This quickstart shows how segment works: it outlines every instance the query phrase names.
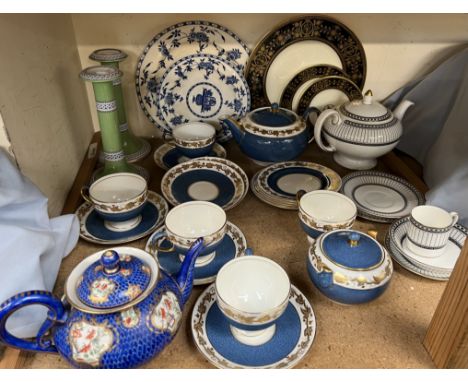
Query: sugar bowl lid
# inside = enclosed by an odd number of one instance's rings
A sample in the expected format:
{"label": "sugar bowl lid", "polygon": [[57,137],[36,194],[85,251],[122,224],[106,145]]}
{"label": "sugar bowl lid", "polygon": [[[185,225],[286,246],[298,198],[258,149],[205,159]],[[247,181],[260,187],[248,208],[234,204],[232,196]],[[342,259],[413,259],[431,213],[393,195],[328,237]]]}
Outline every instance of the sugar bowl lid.
{"label": "sugar bowl lid", "polygon": [[257,109],[251,112],[248,117],[250,120],[252,122],[259,126],[270,127],[278,127],[276,128],[287,127],[293,125],[297,122],[299,118],[295,113],[289,110],[282,108],[281,109],[277,103],[272,103],[271,107],[266,107]]}
{"label": "sugar bowl lid", "polygon": [[152,277],[152,268],[140,258],[129,254],[124,254],[120,255],[116,250],[105,250],[98,258],[98,259],[85,268],[75,285],[75,295],[82,303],[89,307],[101,309],[117,308],[128,304],[135,300],[139,299],[151,285]]}
{"label": "sugar bowl lid", "polygon": [[378,123],[382,123],[393,118],[392,112],[382,104],[373,99],[373,95],[371,90],[368,90],[362,99],[350,101],[342,105],[340,108],[341,113],[346,117],[357,122]]}
{"label": "sugar bowl lid", "polygon": [[384,260],[385,254],[380,244],[375,240],[366,234],[352,230],[339,230],[332,231],[324,235],[321,241],[321,248],[324,255],[334,264],[352,270],[369,270],[380,266]]}

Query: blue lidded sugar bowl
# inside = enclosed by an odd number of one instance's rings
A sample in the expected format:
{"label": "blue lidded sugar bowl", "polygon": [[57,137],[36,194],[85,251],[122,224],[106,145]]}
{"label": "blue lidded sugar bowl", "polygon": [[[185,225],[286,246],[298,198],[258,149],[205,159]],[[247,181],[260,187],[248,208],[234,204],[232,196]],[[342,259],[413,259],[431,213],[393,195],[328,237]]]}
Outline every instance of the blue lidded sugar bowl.
{"label": "blue lidded sugar bowl", "polygon": [[364,233],[352,230],[335,230],[321,235],[309,249],[307,264],[309,275],[314,285],[326,296],[332,300],[345,304],[356,304],[370,302],[384,293],[388,286],[393,272],[393,264],[388,252],[372,237]]}
{"label": "blue lidded sugar bowl", "polygon": [[[199,239],[192,246],[186,256],[178,274],[172,277],[161,269],[156,259],[144,251],[134,248],[122,247],[101,251],[87,257],[70,274],[65,285],[65,295],[62,301],[46,291],[32,291],[24,292],[12,297],[0,305],[0,342],[18,348],[32,351],[58,353],[74,366],[84,368],[125,368],[136,367],[153,358],[172,340],[180,326],[183,308],[192,290],[195,260],[203,246],[203,240]],[[20,308],[32,304],[40,304],[48,308],[48,314],[35,339],[31,341],[15,337],[6,328],[8,317]]]}
{"label": "blue lidded sugar bowl", "polygon": [[259,164],[264,165],[274,162],[278,162],[291,160],[299,156],[306,148],[309,142],[313,139],[313,135],[306,123],[308,116],[311,112],[318,113],[318,109],[312,107],[306,110],[302,118],[292,111],[280,107],[275,102],[269,107],[260,108],[252,111],[239,121],[237,121],[230,117],[225,118],[221,120],[222,126],[230,131],[243,152],[249,157]]}

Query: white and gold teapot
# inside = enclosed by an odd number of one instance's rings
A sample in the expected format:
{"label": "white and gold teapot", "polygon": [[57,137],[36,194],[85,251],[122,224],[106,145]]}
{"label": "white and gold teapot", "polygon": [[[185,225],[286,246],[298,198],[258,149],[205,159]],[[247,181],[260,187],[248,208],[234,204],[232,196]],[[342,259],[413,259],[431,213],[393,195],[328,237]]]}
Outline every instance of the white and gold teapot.
{"label": "white and gold teapot", "polygon": [[[344,167],[357,170],[364,170],[373,168],[376,164],[376,158],[388,153],[398,144],[403,130],[401,121],[408,107],[412,106],[413,102],[406,100],[402,101],[393,112],[380,103],[373,100],[372,91],[368,90],[362,100],[353,100],[334,108],[323,111],[317,118],[314,129],[314,135],[317,143],[322,150],[334,153],[334,160]],[[328,143],[324,143],[323,136]]]}

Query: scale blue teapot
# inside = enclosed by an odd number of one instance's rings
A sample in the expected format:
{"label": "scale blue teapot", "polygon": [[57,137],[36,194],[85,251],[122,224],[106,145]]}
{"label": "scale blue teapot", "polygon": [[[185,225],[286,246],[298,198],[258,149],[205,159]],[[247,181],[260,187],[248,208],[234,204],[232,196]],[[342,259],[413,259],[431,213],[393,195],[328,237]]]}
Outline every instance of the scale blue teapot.
{"label": "scale blue teapot", "polygon": [[229,116],[220,120],[223,127],[229,129],[243,152],[260,165],[266,165],[273,162],[278,162],[291,160],[297,157],[302,153],[313,138],[313,132],[307,125],[306,120],[311,112],[319,113],[319,110],[313,107],[307,109],[302,118],[292,111],[280,107],[275,102],[269,107],[259,108],[249,113],[238,122]]}
{"label": "scale blue teapot", "polygon": [[[31,291],[18,294],[0,305],[0,341],[10,346],[32,351],[58,353],[75,367],[90,368],[125,368],[136,367],[153,358],[172,340],[180,326],[183,308],[192,290],[195,261],[203,246],[203,239],[197,239],[186,256],[179,272],[174,278],[170,276],[160,268],[156,259],[144,251],[134,248],[122,247],[101,251],[87,257],[72,271],[65,285],[65,295],[62,301],[46,291]],[[33,304],[39,304],[48,308],[47,318],[42,325],[35,339],[30,341],[16,337],[5,328],[8,317],[20,308]]]}

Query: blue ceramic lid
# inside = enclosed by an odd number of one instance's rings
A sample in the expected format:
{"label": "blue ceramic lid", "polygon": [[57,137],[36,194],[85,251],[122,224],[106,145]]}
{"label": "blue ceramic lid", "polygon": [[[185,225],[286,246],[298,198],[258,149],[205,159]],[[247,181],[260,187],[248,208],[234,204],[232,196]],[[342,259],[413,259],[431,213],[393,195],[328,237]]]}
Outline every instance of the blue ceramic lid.
{"label": "blue ceramic lid", "polygon": [[382,248],[376,241],[366,234],[351,230],[341,230],[339,231],[333,231],[325,235],[322,241],[322,248],[323,252],[331,261],[348,269],[365,270],[374,268],[380,264],[383,260],[384,254]]}
{"label": "blue ceramic lid", "polygon": [[256,110],[251,113],[250,118],[253,122],[259,125],[271,127],[285,127],[294,124],[298,118],[296,114],[292,112],[285,109],[279,107],[277,103],[274,103],[269,107]]}
{"label": "blue ceramic lid", "polygon": [[76,290],[79,299],[86,305],[96,308],[113,308],[127,304],[135,299],[143,293],[149,285],[151,277],[151,269],[142,261],[134,256],[128,255],[119,256],[117,252],[113,250],[109,250],[104,252],[99,260],[91,264],[83,273]]}

